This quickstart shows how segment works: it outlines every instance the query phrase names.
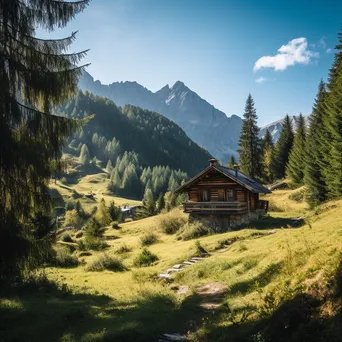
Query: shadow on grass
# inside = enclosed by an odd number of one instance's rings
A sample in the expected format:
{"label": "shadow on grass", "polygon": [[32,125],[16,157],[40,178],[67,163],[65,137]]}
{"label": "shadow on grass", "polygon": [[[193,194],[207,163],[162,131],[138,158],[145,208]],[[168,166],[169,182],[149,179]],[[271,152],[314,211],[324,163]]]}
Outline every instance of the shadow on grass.
{"label": "shadow on grass", "polygon": [[249,227],[253,227],[253,228],[261,230],[266,229],[270,229],[289,228],[297,228],[303,226],[305,223],[303,219],[291,218],[287,218],[268,216],[266,216],[261,219],[252,221],[249,225]]}
{"label": "shadow on grass", "polygon": [[278,262],[280,263],[275,263],[271,264],[261,273],[256,276],[250,279],[233,284],[230,288],[229,295],[234,296],[238,294],[245,294],[255,289],[256,285],[260,287],[264,287],[268,284],[280,273],[283,266],[283,262]]}
{"label": "shadow on grass", "polygon": [[0,301],[0,341],[121,341],[156,341],[161,338],[163,333],[183,333],[194,328],[199,321],[203,314],[203,310],[199,307],[199,297],[195,295],[189,297],[180,304],[175,299],[172,295],[164,294],[147,294],[132,302],[125,302],[115,301],[109,297],[103,295],[81,294],[75,294],[55,286],[48,284],[31,284],[27,286],[18,288],[2,287]]}
{"label": "shadow on grass", "polygon": [[243,342],[247,341],[254,342],[260,341],[265,342],[303,342],[301,341],[311,342],[324,341],[335,342],[341,341],[342,331],[342,263],[341,261],[334,276],[329,283],[328,287],[321,287],[320,291],[316,291],[312,293],[298,293],[293,298],[283,301],[278,305],[273,307],[273,310],[266,316],[258,314],[258,309],[249,307],[239,309],[241,314],[246,309],[250,314],[254,314],[254,320],[250,319],[234,324],[222,324],[222,321],[229,322],[229,316],[221,316],[214,319],[199,333],[198,339],[201,341],[213,341],[222,342],[226,341],[239,342]]}

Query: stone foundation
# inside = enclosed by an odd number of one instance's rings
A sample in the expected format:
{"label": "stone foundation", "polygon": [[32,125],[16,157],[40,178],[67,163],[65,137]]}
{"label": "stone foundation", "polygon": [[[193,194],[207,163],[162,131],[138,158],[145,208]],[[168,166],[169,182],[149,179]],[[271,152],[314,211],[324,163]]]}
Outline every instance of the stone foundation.
{"label": "stone foundation", "polygon": [[216,233],[219,233],[231,230],[233,228],[241,226],[249,223],[250,221],[261,218],[265,213],[263,209],[260,209],[247,214],[235,215],[215,215],[195,214],[191,213],[189,216],[189,223],[196,222],[200,222],[206,227],[212,230]]}

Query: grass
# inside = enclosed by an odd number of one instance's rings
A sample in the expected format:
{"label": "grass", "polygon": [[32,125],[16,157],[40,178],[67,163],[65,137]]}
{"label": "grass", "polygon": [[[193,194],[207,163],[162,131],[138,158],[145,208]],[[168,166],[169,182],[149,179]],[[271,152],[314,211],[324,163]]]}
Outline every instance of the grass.
{"label": "grass", "polygon": [[[211,256],[175,275],[174,286],[189,286],[190,290],[186,295],[177,296],[171,287],[156,280],[156,275],[192,256],[196,248],[193,240],[178,240],[179,229],[168,223],[166,218],[177,215],[173,213],[120,224],[121,230],[109,229],[105,232],[108,255],[117,254],[126,270],[122,273],[105,270],[101,272],[88,272],[87,267],[97,262],[103,252],[96,251],[82,257],[82,262],[76,268],[58,267],[46,268],[47,277],[59,286],[51,288],[38,285],[29,289],[0,289],[0,340],[103,341],[107,340],[148,341],[158,340],[163,333],[174,332],[185,333],[190,330],[189,339],[195,341],[249,340],[252,335],[255,341],[262,341],[266,333],[274,340],[290,341],[293,331],[310,334],[306,336],[300,335],[296,340],[314,340],[327,327],[333,327],[329,331],[335,331],[340,325],[338,288],[342,293],[342,276],[335,276],[340,269],[342,227],[340,217],[342,209],[342,200],[327,203],[314,211],[309,211],[305,203],[288,198],[298,190],[278,190],[265,197],[277,211],[271,211],[268,218],[252,223],[249,228],[220,234],[205,235],[200,238],[200,247],[211,252]],[[229,287],[228,295],[223,299],[224,307],[213,315],[207,315],[198,307],[200,299],[196,293],[197,286],[212,282],[221,282]],[[158,262],[149,260],[146,266],[136,262],[142,256],[141,238],[157,231],[159,242],[148,246],[149,253],[158,257]],[[279,324],[279,335],[274,335],[275,322],[291,322],[289,312],[294,312],[293,317],[303,318],[299,312],[308,312],[301,324],[305,324],[307,317],[318,317],[312,320],[312,329],[299,328],[294,322],[285,329]],[[88,193],[88,186],[99,186],[98,194],[103,188],[102,182],[92,183],[88,179],[70,187],[81,193]],[[305,219],[299,226],[292,224],[299,216]],[[13,321],[17,322],[16,327],[7,329]],[[92,179],[101,180],[102,176],[92,175]],[[327,299],[334,290],[334,300]],[[69,189],[59,188],[63,192],[70,193]],[[115,235],[121,239],[109,239]],[[335,340],[329,336],[324,340]]]}

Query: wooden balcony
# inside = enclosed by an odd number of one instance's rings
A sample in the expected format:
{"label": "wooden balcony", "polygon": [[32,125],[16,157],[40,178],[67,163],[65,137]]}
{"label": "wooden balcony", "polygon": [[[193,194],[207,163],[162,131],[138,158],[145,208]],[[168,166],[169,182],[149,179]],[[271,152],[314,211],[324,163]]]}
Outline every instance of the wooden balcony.
{"label": "wooden balcony", "polygon": [[247,206],[247,202],[225,202],[221,201],[199,202],[190,201],[183,203],[184,207],[184,212],[189,213],[212,214],[242,214],[246,213],[248,208]]}

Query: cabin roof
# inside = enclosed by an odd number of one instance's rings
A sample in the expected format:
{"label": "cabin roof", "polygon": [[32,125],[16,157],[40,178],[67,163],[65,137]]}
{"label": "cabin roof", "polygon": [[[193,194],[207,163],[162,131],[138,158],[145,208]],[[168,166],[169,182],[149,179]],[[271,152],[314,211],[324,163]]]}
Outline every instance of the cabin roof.
{"label": "cabin roof", "polygon": [[176,190],[176,192],[181,192],[190,186],[195,182],[203,175],[213,169],[219,172],[229,178],[233,180],[250,191],[254,193],[271,193],[271,191],[255,180],[239,171],[237,171],[237,178],[236,175],[236,170],[218,165],[211,165],[205,169],[201,172],[192,178],[187,182]]}

